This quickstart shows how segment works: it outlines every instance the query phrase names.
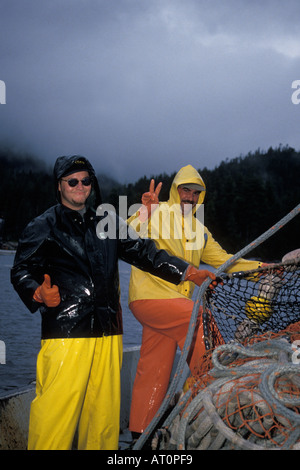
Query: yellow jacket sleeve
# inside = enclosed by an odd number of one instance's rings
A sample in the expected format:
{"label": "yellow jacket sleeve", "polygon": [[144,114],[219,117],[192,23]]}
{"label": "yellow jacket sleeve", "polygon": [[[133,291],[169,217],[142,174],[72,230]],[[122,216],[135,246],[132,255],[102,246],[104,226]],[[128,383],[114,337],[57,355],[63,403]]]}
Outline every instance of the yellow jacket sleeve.
{"label": "yellow jacket sleeve", "polygon": [[[201,261],[215,268],[218,268],[234,255],[228,254],[214,239],[209,231],[205,227],[205,234],[206,242],[205,247],[202,253]],[[233,272],[250,270],[259,268],[261,265],[261,263],[257,261],[252,261],[241,258],[226,270],[229,272]]]}

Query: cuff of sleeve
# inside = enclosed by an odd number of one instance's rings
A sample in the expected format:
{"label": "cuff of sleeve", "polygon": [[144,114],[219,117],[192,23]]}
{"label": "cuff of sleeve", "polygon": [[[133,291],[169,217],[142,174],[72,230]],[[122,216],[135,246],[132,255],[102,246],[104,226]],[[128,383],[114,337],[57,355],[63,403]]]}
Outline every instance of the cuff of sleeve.
{"label": "cuff of sleeve", "polygon": [[187,265],[187,266],[183,273],[181,277],[181,282],[185,280],[186,276],[188,270],[190,265]]}

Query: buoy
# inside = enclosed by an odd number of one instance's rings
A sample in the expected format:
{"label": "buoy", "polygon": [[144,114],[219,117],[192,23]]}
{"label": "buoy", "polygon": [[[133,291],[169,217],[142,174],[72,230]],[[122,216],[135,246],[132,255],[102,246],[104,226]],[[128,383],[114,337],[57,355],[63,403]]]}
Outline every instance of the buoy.
{"label": "buoy", "polygon": [[253,321],[260,324],[263,323],[271,317],[272,313],[272,308],[271,301],[265,298],[253,296],[246,302],[245,307],[245,311],[248,318]]}

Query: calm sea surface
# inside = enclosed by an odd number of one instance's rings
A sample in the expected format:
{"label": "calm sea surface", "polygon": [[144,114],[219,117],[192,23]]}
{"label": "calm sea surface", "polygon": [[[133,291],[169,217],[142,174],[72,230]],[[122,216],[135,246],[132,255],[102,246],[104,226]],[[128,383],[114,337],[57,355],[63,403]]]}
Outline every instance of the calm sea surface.
{"label": "calm sea surface", "polygon": [[[30,384],[35,378],[36,357],[40,348],[40,315],[38,311],[34,314],[30,313],[20,299],[10,283],[10,270],[13,263],[14,255],[8,254],[0,255],[0,341],[5,342],[6,354],[6,364],[0,364],[0,396],[4,396],[15,391],[19,388]],[[123,312],[124,335],[123,337],[124,347],[140,345],[141,341],[142,328],[130,311],[127,304],[127,300],[130,271],[130,266],[120,260],[119,264],[121,291],[121,300]]]}

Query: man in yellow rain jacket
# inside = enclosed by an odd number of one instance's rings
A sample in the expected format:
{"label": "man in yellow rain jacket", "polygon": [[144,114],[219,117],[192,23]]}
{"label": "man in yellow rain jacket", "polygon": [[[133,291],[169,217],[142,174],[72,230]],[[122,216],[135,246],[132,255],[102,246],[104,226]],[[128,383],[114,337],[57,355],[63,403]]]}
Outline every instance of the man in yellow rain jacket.
{"label": "man in yellow rain jacket", "polygon": [[[177,346],[183,348],[194,303],[191,299],[195,285],[187,280],[177,286],[132,266],[129,290],[129,306],[134,315],[143,326],[142,345],[133,389],[130,420],[130,429],[134,438],[144,431],[159,408],[167,390]],[[142,236],[152,238],[157,246],[183,259],[193,266],[198,267],[201,261],[215,268],[220,266],[231,257],[213,238],[211,234],[196,214],[196,209],[202,209],[206,191],[204,182],[199,174],[190,164],[179,170],[172,183],[168,201],[158,203],[159,186],[154,192],[153,185],[149,193],[145,193],[141,210],[128,221]],[[196,370],[201,357],[205,351],[202,326],[198,320],[192,351],[189,352],[188,360],[191,371]],[[229,268],[230,272],[260,268],[261,263],[241,259]]]}

